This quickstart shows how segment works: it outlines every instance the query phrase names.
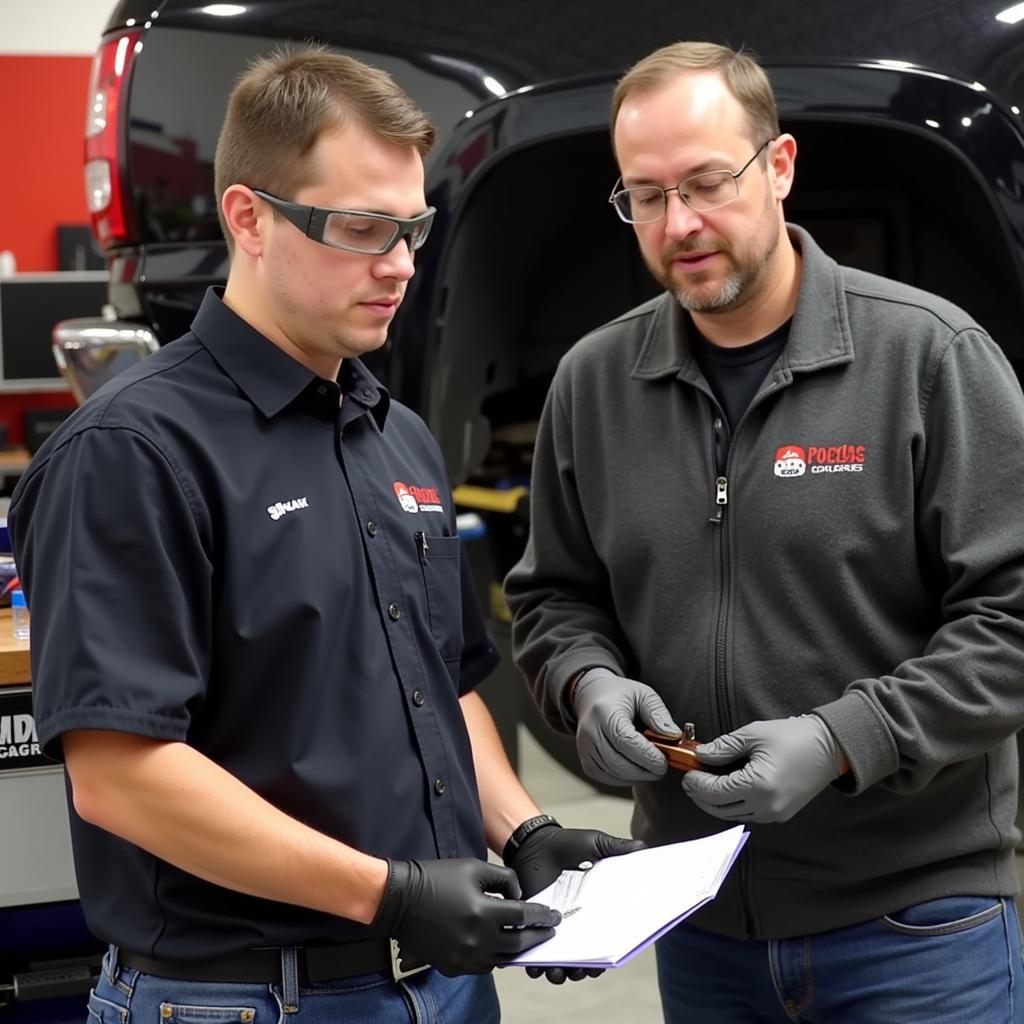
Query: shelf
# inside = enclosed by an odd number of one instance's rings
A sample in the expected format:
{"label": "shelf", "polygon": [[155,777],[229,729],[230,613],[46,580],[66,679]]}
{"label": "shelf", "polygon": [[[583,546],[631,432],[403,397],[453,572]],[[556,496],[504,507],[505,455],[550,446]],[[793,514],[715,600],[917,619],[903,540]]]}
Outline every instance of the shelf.
{"label": "shelf", "polygon": [[10,475],[22,473],[28,466],[31,460],[31,454],[24,448],[0,450],[0,475]]}

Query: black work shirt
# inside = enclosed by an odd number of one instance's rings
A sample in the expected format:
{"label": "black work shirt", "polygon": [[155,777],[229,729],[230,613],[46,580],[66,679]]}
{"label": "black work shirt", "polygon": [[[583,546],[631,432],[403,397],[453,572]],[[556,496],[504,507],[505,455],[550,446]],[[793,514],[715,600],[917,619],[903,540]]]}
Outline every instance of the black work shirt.
{"label": "black work shirt", "polygon": [[[483,624],[459,538],[443,459],[421,420],[390,397],[358,360],[344,361],[340,383],[319,378],[258,333],[209,292],[187,334],[109,383],[47,440],[16,489],[9,516],[18,565],[31,603],[33,688],[38,735],[47,753],[60,757],[60,735],[70,730],[105,729],[188,743],[294,818],[370,854],[404,859],[486,855],[470,746],[458,699],[491,671],[498,659]],[[263,900],[209,884],[78,818],[72,810],[71,827],[82,906],[96,936],[145,955],[192,960],[253,946],[365,938],[366,926],[304,908]]]}

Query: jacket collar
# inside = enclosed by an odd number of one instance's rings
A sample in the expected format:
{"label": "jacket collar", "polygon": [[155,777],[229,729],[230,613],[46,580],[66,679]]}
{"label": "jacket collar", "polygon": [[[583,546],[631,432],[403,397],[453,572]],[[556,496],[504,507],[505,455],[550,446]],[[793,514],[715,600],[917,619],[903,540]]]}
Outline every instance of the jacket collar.
{"label": "jacket collar", "polygon": [[[805,372],[850,362],[854,357],[854,346],[846,312],[841,267],[819,247],[805,230],[794,225],[786,224],[790,239],[803,258],[799,294],[787,344],[774,371],[780,383],[790,381],[795,372]],[[693,354],[691,334],[695,329],[692,320],[671,294],[667,292],[652,302],[654,311],[638,357],[631,373],[631,378],[649,380],[672,376],[692,383],[704,379]]]}

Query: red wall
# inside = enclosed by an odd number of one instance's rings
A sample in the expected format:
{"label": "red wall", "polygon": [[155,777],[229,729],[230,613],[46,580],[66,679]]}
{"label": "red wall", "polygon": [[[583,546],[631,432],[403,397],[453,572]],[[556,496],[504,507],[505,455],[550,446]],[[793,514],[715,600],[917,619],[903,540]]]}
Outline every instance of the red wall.
{"label": "red wall", "polygon": [[84,132],[91,56],[16,56],[0,56],[0,141],[0,250],[13,250],[19,272],[54,271],[58,269],[57,224],[84,224],[89,222],[83,179]]}
{"label": "red wall", "polygon": [[75,408],[77,404],[72,393],[68,392],[46,392],[7,394],[0,396],[0,422],[7,427],[7,446],[12,447],[22,447],[25,437],[24,424],[24,412],[33,409]]}
{"label": "red wall", "polygon": [[[57,225],[89,223],[83,180],[84,127],[91,56],[16,56],[0,56],[0,137],[3,154],[0,158],[0,248],[14,251],[18,272],[50,272],[58,270]],[[24,441],[23,412],[30,408],[75,406],[70,392],[0,395],[0,422],[7,427],[7,444],[19,445]]]}

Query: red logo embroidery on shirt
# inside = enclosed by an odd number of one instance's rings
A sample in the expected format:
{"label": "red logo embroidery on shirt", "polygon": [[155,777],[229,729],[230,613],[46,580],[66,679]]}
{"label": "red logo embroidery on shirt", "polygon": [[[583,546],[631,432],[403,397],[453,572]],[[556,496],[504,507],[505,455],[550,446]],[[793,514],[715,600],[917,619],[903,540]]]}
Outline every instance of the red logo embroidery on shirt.
{"label": "red logo embroidery on shirt", "polygon": [[775,453],[774,474],[782,478],[801,476],[808,472],[814,474],[844,472],[862,472],[866,459],[866,446],[850,444],[828,445],[809,445],[805,446],[789,444],[778,448]]}
{"label": "red logo embroidery on shirt", "polygon": [[420,487],[396,481],[393,486],[396,495],[403,509],[408,513],[427,512],[442,512],[443,508],[437,488],[433,487]]}

